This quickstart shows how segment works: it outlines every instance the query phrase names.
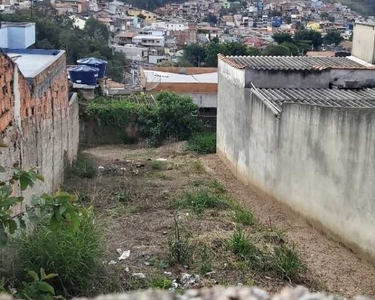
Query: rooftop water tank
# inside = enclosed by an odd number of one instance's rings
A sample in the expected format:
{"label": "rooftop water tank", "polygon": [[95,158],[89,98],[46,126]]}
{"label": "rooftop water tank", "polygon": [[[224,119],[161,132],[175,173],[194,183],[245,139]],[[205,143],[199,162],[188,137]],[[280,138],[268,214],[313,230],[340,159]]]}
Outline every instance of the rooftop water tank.
{"label": "rooftop water tank", "polygon": [[97,84],[99,69],[94,67],[92,67],[85,65],[79,65],[68,69],[69,74],[71,82],[79,84],[83,84],[87,85],[94,86]]}
{"label": "rooftop water tank", "polygon": [[98,79],[101,79],[105,77],[106,68],[107,64],[107,61],[100,59],[92,57],[88,58],[85,58],[77,60],[77,63],[80,65],[84,65],[97,68],[99,69]]}

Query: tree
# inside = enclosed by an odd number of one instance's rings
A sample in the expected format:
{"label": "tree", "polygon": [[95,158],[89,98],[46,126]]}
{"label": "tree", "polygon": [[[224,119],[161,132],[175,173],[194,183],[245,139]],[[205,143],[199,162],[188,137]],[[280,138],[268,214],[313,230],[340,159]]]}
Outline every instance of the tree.
{"label": "tree", "polygon": [[323,12],[320,14],[320,18],[323,20],[327,20],[329,17],[330,16],[328,12]]}
{"label": "tree", "polygon": [[279,11],[274,9],[270,11],[270,15],[273,17],[282,16],[282,13]]}
{"label": "tree", "polygon": [[293,43],[288,42],[284,42],[280,44],[280,46],[287,47],[289,49],[290,53],[290,55],[294,56],[298,56],[300,52],[299,48],[298,47],[298,46]]}
{"label": "tree", "polygon": [[324,44],[329,45],[333,44],[338,45],[343,39],[338,31],[333,31],[326,34],[323,39],[324,43]]}
{"label": "tree", "polygon": [[322,37],[320,33],[312,30],[301,30],[296,33],[294,37],[294,41],[298,44],[301,45],[301,44],[313,46],[316,49],[321,45],[323,41]]}
{"label": "tree", "polygon": [[269,56],[290,56],[290,52],[289,48],[284,46],[278,45],[269,45],[263,50],[262,55]]}
{"label": "tree", "polygon": [[220,53],[224,54],[223,47],[224,44],[214,43],[216,42],[211,42],[206,45],[206,51],[205,49],[206,54],[205,61],[205,66],[208,67],[217,67],[218,63],[218,54]]}
{"label": "tree", "polygon": [[201,46],[198,44],[191,44],[184,49],[184,55],[183,59],[187,62],[191,63],[194,66],[200,66],[204,60],[206,55],[205,48]]}
{"label": "tree", "polygon": [[202,20],[205,22],[209,22],[211,24],[217,24],[218,22],[218,21],[217,17],[213,14],[209,13],[211,14],[209,14]]}
{"label": "tree", "polygon": [[288,33],[284,33],[280,32],[281,33],[275,33],[272,37],[276,43],[277,42],[279,44],[286,42],[292,43],[293,41],[292,35]]}

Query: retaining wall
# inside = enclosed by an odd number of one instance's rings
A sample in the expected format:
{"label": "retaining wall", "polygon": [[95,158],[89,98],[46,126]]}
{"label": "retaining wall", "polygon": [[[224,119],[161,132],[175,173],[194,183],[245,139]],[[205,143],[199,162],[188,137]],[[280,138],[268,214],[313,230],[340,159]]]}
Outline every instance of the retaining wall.
{"label": "retaining wall", "polygon": [[328,232],[338,237],[350,246],[375,259],[375,198],[375,109],[339,108],[332,108],[295,104],[283,104],[283,110],[280,119],[275,117],[271,110],[238,80],[231,80],[223,71],[219,76],[218,113],[217,122],[217,149],[219,154],[237,176],[247,183],[254,185],[308,218]]}

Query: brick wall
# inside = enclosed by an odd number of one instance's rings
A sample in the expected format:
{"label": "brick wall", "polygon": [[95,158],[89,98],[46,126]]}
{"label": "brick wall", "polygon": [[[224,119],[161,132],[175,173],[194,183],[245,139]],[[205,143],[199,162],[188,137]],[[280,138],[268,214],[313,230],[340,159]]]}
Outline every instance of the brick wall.
{"label": "brick wall", "polygon": [[58,188],[63,181],[65,168],[76,156],[78,149],[78,99],[69,99],[66,69],[66,59],[64,55],[35,77],[26,80],[18,70],[16,64],[4,54],[0,54],[0,98],[6,101],[1,101],[0,126],[0,147],[0,164],[8,167],[17,166],[26,169],[37,167],[45,179],[45,183],[36,185],[32,190],[25,193],[26,198],[29,194],[45,192],[51,192]]}

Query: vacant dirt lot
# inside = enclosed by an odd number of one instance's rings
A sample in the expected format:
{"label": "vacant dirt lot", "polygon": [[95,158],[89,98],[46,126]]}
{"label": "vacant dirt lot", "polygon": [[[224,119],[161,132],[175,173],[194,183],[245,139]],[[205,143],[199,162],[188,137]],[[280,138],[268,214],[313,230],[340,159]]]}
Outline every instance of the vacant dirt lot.
{"label": "vacant dirt lot", "polygon": [[[67,183],[67,188],[77,193],[82,201],[93,206],[106,242],[106,259],[104,263],[114,279],[112,290],[119,291],[150,287],[170,288],[170,284],[177,289],[218,285],[257,285],[273,293],[288,284],[302,284],[312,289],[350,296],[361,294],[375,296],[375,269],[344,247],[312,228],[301,218],[260,193],[236,180],[216,155],[198,156],[185,150],[185,143],[177,143],[156,149],[141,148],[137,146],[103,146],[84,150],[83,154],[88,157],[98,169],[98,175],[91,179],[73,177]],[[250,264],[229,248],[229,241],[239,227],[263,253],[271,253],[286,246],[290,248],[296,246],[305,267],[291,279],[277,272],[271,262],[261,267]],[[174,237],[176,219],[182,232],[189,237],[189,263],[171,263],[171,251],[170,244]],[[176,204],[188,194],[193,195],[201,192],[223,199],[222,205],[200,210],[190,207],[188,202],[183,205]],[[242,224],[235,216],[238,209],[254,214],[255,224]],[[130,256],[119,262],[118,257],[126,250],[130,250]]]}

